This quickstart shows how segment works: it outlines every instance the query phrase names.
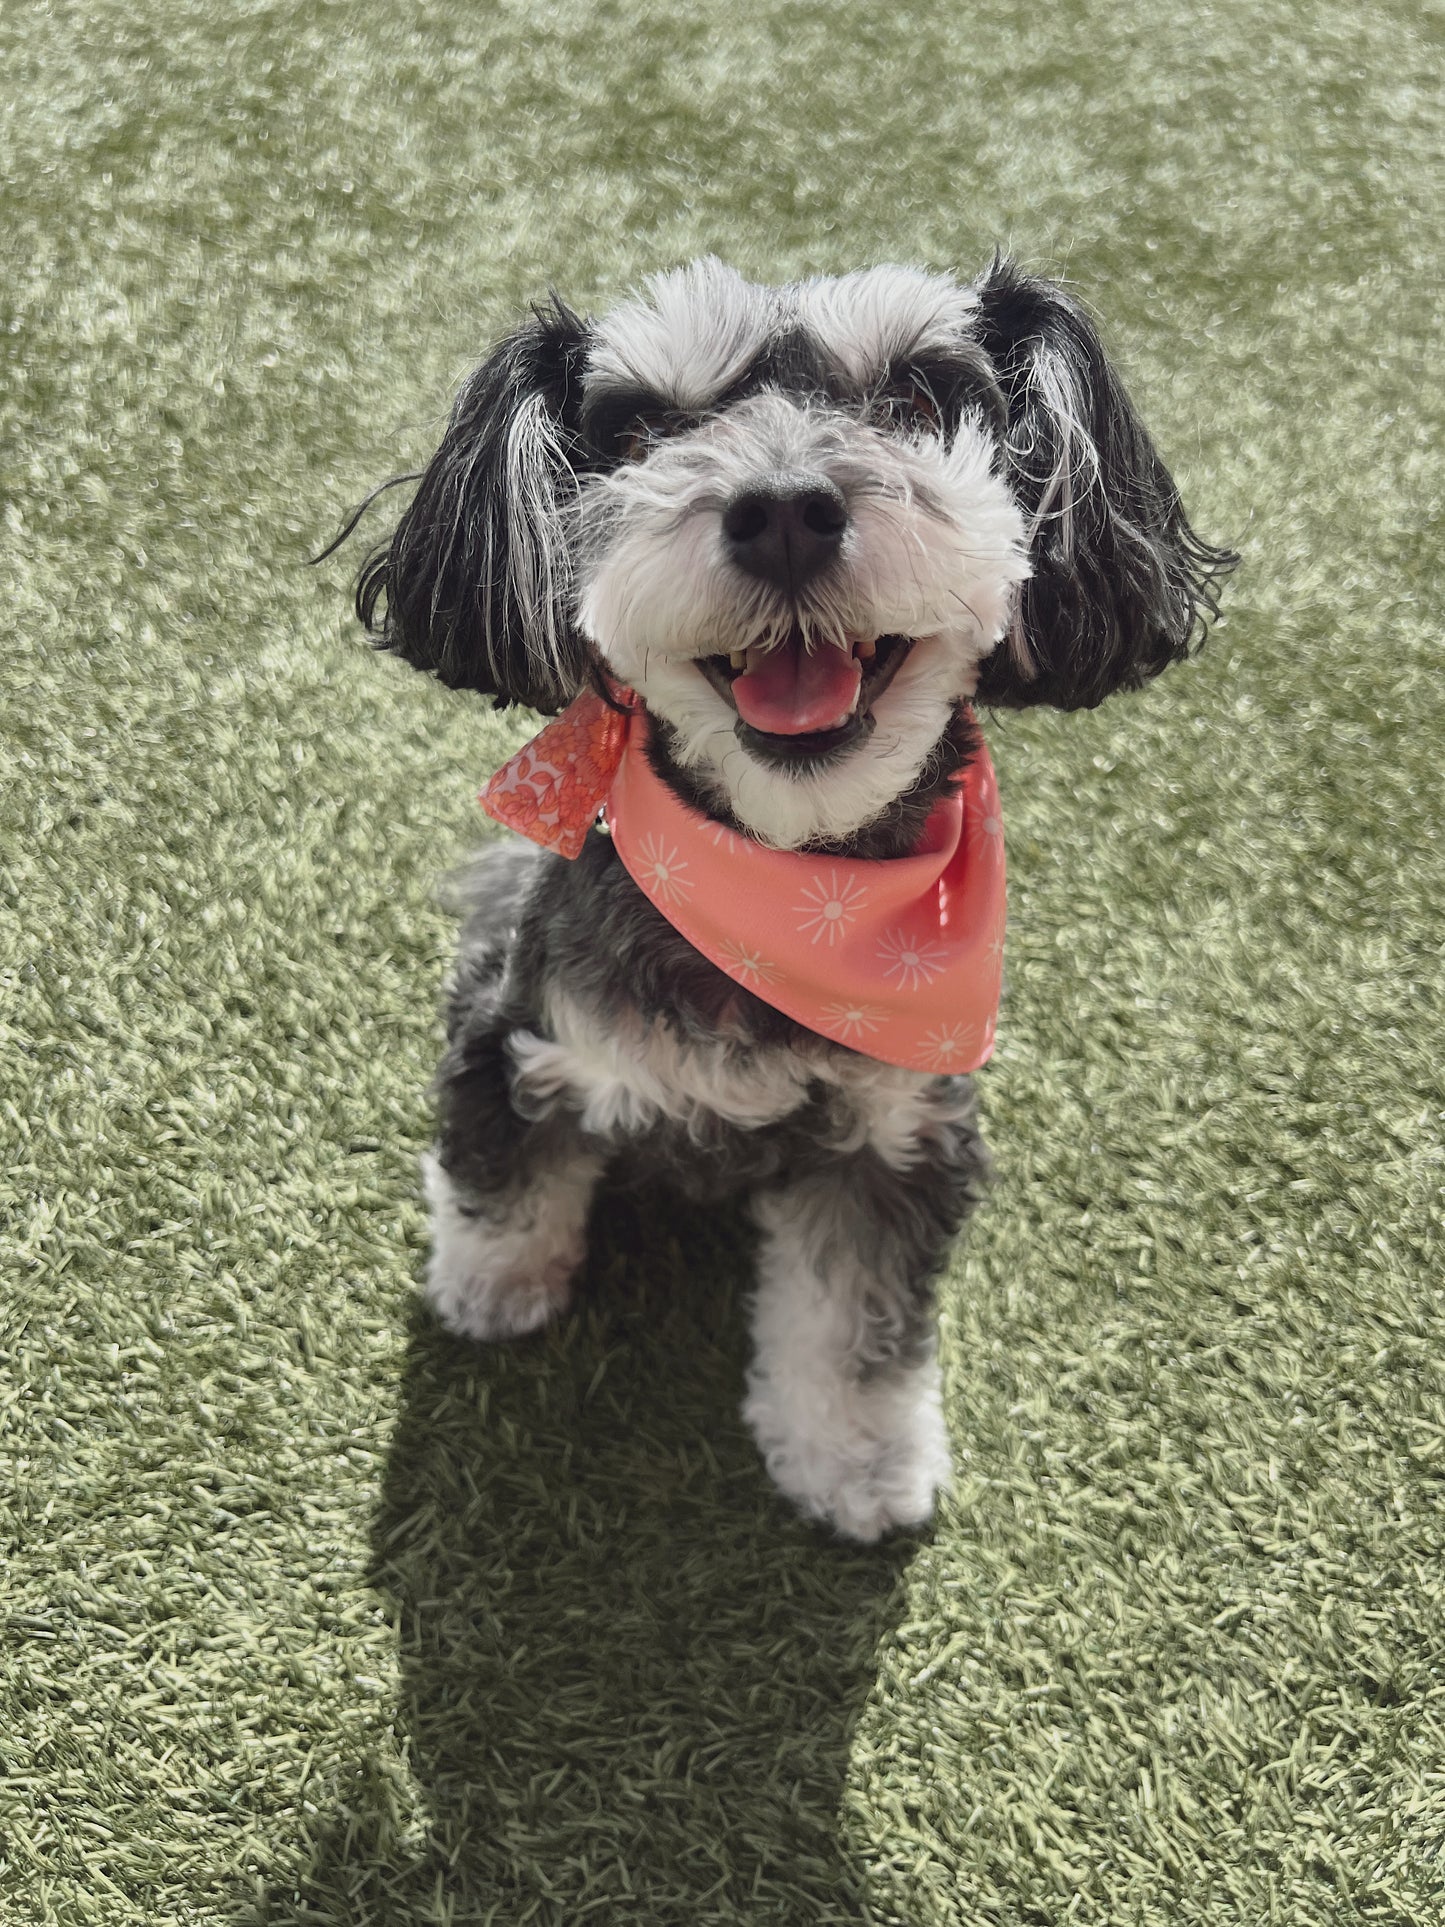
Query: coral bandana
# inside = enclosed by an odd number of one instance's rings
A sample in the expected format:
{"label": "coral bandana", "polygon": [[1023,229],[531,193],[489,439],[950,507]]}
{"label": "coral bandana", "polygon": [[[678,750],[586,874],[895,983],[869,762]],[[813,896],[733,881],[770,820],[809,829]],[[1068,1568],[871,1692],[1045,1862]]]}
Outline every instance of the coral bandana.
{"label": "coral bandana", "polygon": [[488,815],[548,848],[575,859],[603,808],[619,858],[658,911],[700,952],[738,984],[806,1027],[871,1058],[920,1071],[955,1073],[979,1068],[992,1054],[1000,989],[1005,918],[1005,866],[1002,821],[993,767],[982,747],[956,788],[933,809],[916,850],[904,858],[854,860],[771,850],[693,811],[656,776],[645,754],[647,717],[639,707],[620,714],[589,692],[543,729],[486,784],[479,798]]}

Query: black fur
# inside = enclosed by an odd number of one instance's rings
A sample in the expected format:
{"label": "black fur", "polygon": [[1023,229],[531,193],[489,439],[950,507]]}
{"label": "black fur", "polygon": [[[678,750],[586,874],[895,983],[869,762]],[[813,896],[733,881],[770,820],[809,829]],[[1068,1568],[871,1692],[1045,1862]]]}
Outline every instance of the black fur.
{"label": "black fur", "polygon": [[[356,590],[357,613],[379,643],[454,688],[473,688],[498,699],[554,713],[573,698],[587,672],[587,653],[571,622],[565,579],[543,609],[522,592],[509,559],[517,552],[516,499],[517,430],[525,406],[539,403],[550,440],[531,437],[523,452],[544,458],[530,479],[554,518],[571,489],[583,454],[577,433],[581,372],[587,337],[586,323],[555,297],[530,322],[506,338],[469,378],[457,398],[441,443],[392,537],[366,560]],[[529,531],[552,555],[561,555],[557,531],[551,527]]]}
{"label": "black fur", "polygon": [[[980,335],[1008,400],[1008,426],[1003,450],[1020,504],[1040,521],[1032,545],[1033,574],[1021,596],[1022,653],[1001,644],[983,664],[977,698],[984,704],[1093,707],[1115,690],[1138,686],[1187,654],[1205,619],[1218,614],[1218,584],[1238,564],[1237,554],[1204,542],[1192,529],[1172,481],[1083,309],[1059,285],[1029,275],[1000,257],[978,286],[982,317]],[[1072,445],[1070,414],[1092,447],[1081,451]],[[1061,398],[1050,393],[1049,379],[1063,386]]]}

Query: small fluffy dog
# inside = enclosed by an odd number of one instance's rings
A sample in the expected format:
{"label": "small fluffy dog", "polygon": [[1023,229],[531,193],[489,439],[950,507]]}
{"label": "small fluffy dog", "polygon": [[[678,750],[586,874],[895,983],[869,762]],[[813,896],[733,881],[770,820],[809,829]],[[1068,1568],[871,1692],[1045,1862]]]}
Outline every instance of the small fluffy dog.
{"label": "small fluffy dog", "polygon": [[[771,289],[709,258],[669,274],[594,323],[554,299],[500,344],[469,379],[395,534],[362,568],[356,606],[379,643],[451,685],[555,713],[589,687],[631,690],[647,715],[649,767],[684,804],[736,838],[776,851],[881,863],[908,853],[979,747],[971,705],[1089,707],[1188,654],[1236,557],[1199,539],[1088,318],[1062,289],[999,258],[974,284],[896,265]],[[638,886],[601,829],[573,861],[509,838],[474,864],[439,1081],[439,1140],[424,1169],[434,1237],[426,1294],[449,1329],[485,1341],[529,1332],[566,1305],[595,1188],[609,1173],[660,1177],[697,1199],[745,1198],[762,1235],[745,1414],[775,1482],[807,1514],[860,1541],[927,1519],[950,1464],[933,1335],[932,1286],[988,1171],[969,1078],[897,1066],[809,1029],[699,954]]]}

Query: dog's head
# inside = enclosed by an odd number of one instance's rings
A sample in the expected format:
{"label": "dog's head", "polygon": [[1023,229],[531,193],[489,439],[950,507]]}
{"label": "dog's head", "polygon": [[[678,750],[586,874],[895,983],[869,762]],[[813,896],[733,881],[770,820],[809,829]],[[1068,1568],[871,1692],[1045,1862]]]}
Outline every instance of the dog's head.
{"label": "dog's head", "polygon": [[646,292],[593,324],[555,301],[500,345],[463,386],[441,445],[391,539],[363,568],[357,608],[382,643],[453,685],[555,711],[604,668],[647,704],[664,758],[689,795],[781,848],[845,840],[940,772],[964,703],[1090,707],[1115,689],[1137,685],[1187,653],[1234,558],[1200,541],[1088,318],[1064,291],[999,259],[974,286],[900,266],[766,289],[710,259],[652,280]]}

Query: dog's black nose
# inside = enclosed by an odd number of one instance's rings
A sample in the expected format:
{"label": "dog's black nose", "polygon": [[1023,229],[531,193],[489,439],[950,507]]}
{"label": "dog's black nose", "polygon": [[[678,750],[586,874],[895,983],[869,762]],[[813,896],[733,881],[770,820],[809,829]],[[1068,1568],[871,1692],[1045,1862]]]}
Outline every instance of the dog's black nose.
{"label": "dog's black nose", "polygon": [[727,505],[722,516],[723,533],[731,558],[746,572],[789,591],[796,591],[829,564],[839,550],[849,519],[842,490],[823,476],[789,474],[739,492]]}

